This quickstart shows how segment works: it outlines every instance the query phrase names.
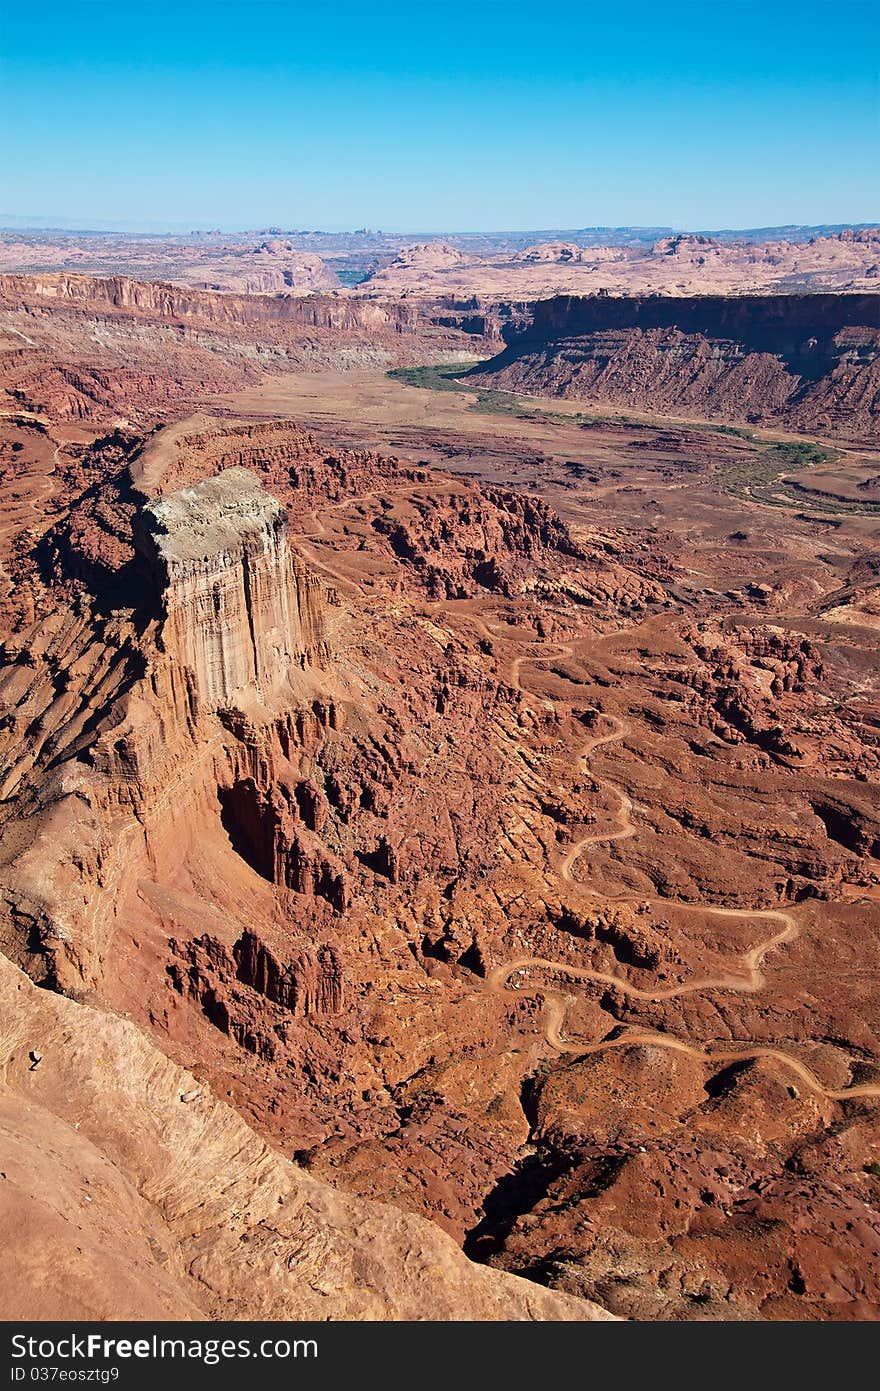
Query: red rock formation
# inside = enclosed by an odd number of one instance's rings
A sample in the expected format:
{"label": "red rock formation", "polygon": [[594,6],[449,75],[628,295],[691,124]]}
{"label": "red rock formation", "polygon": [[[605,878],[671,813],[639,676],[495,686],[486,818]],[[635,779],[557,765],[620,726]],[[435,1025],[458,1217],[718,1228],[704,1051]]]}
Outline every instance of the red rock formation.
{"label": "red rock formation", "polygon": [[[488,317],[439,309],[424,312],[392,300],[355,301],[335,294],[279,295],[220,293],[178,285],[138,281],[122,275],[98,278],[63,273],[46,275],[0,275],[0,334],[7,332],[13,353],[5,357],[3,393],[12,406],[61,420],[86,421],[108,426],[134,421],[144,429],[202,405],[207,397],[257,383],[267,373],[336,366],[343,370],[423,360],[424,356],[480,348],[479,335],[494,328]],[[103,332],[94,333],[95,319],[105,326]]]}
{"label": "red rock formation", "polygon": [[158,572],[165,618],[161,642],[181,662],[197,701],[207,709],[224,709],[250,689],[271,698],[293,664],[308,665],[325,654],[318,595],[320,585],[290,548],[283,508],[245,468],[230,468],[201,483],[166,496],[144,509],[139,520],[143,542]]}
{"label": "red rock formation", "polygon": [[641,409],[747,422],[779,422],[795,428],[868,440],[878,439],[880,411],[880,298],[866,295],[682,299],[558,299],[536,306],[531,323],[523,330],[507,331],[508,349],[470,375],[480,384],[507,390],[588,400],[625,409],[636,401]]}

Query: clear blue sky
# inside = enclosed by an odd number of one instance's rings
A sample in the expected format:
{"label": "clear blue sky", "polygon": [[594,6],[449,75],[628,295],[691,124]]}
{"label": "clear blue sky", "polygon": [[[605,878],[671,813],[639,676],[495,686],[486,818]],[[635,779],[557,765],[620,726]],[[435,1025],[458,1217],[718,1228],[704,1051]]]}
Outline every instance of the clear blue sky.
{"label": "clear blue sky", "polygon": [[57,218],[60,224],[250,228],[270,225],[337,230],[362,226],[404,231],[521,229],[631,224],[710,228],[880,219],[878,176],[878,0],[579,0],[471,0],[365,0],[361,3],[163,0],[0,0],[0,105],[4,129],[0,214]]}

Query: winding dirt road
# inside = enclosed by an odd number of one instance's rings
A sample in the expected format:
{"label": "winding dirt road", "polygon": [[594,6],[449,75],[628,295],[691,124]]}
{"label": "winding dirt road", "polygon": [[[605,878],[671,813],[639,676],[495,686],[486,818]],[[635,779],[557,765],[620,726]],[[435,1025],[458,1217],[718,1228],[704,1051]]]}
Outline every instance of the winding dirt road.
{"label": "winding dirt road", "polygon": [[[782,910],[733,909],[656,896],[648,899],[681,912],[744,919],[762,919],[782,925],[737,959],[741,969],[671,987],[647,991],[616,975],[539,957],[521,957],[489,969],[486,986],[495,993],[506,993],[512,976],[532,970],[543,970],[564,978],[608,986],[637,1001],[656,1002],[714,990],[756,993],[767,987],[761,967],[767,954],[794,940],[801,930],[793,916]],[[583,1056],[644,1043],[684,1054],[709,1067],[767,1057],[782,1063],[813,1092],[836,1102],[858,1097],[880,1098],[880,1083],[855,1084],[843,1089],[827,1088],[807,1066],[783,1050],[750,1041],[732,1049],[701,1049],[669,1034],[623,1025],[615,1038],[592,1041],[567,1040],[563,1033],[568,1007],[575,998],[548,986],[519,989],[520,998],[533,995],[545,1000],[544,1034],[547,1044],[558,1052]],[[557,866],[560,877],[582,894],[597,899],[605,897],[573,877],[573,867],[587,846],[627,839],[637,834],[631,798],[616,783],[593,774],[594,780],[618,798],[617,825],[614,829],[585,835],[576,840]],[[558,643],[536,655],[521,654],[511,659],[508,680],[516,691],[529,695],[521,683],[521,668],[527,664],[539,665],[575,654],[571,643]],[[607,716],[613,727],[607,732],[590,736],[576,752],[577,768],[597,749],[625,739],[631,727],[617,716]],[[298,537],[312,554],[305,557],[353,592],[362,588],[317,558],[305,537]],[[492,641],[504,636],[480,619],[474,618],[475,627]],[[599,637],[605,639],[627,632],[629,627],[607,631]],[[327,532],[321,520],[316,517],[319,535]],[[333,505],[333,510],[350,504],[350,498]]]}
{"label": "winding dirt road", "polygon": [[[513,975],[534,970],[551,972],[564,979],[590,981],[616,989],[632,999],[655,1002],[713,990],[757,993],[767,986],[761,967],[767,954],[794,940],[801,930],[793,916],[781,910],[739,910],[655,896],[649,900],[680,911],[743,919],[759,918],[781,924],[780,929],[737,958],[742,969],[662,989],[645,990],[616,975],[539,957],[521,957],[489,969],[487,984],[490,991],[505,993]],[[616,1038],[591,1041],[566,1040],[563,1031],[568,1005],[576,999],[552,988],[536,986],[523,990],[518,986],[521,996],[544,997],[546,1007],[544,1029],[546,1041],[555,1051],[583,1056],[638,1044],[646,1044],[685,1054],[709,1066],[771,1058],[783,1064],[813,1092],[836,1102],[858,1097],[880,1098],[880,1083],[855,1084],[845,1088],[827,1088],[807,1066],[783,1050],[750,1041],[732,1049],[701,1049],[669,1034],[623,1025]],[[593,777],[618,797],[617,828],[579,838],[559,863],[559,877],[593,899],[604,896],[573,878],[572,869],[587,846],[625,839],[638,832],[632,820],[633,803],[625,791],[609,780]],[[608,716],[614,727],[610,732],[589,738],[576,754],[577,767],[598,748],[624,739],[630,727],[616,716]],[[525,694],[519,678],[522,665],[529,663],[539,664],[573,654],[572,644],[556,644],[555,649],[537,656],[520,656],[513,659],[510,672],[511,685]],[[496,637],[486,624],[478,623],[490,638]]]}

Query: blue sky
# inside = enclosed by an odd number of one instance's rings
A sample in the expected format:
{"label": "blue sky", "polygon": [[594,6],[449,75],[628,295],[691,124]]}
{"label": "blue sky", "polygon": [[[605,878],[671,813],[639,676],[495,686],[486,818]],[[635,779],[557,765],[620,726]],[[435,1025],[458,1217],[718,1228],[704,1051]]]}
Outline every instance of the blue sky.
{"label": "blue sky", "polygon": [[415,0],[368,3],[217,0],[210,3],[0,0],[0,101],[5,135],[0,184],[0,212],[85,226],[354,228],[362,225],[406,232],[637,225],[713,228],[878,220],[878,64],[880,7],[875,0],[631,0],[627,3]]}

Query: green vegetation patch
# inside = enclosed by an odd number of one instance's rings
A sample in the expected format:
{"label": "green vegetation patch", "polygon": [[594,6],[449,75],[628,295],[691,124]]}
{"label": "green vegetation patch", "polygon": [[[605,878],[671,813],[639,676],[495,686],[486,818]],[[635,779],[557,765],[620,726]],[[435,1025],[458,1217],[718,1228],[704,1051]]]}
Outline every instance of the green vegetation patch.
{"label": "green vegetation patch", "polygon": [[763,443],[750,427],[707,422],[684,422],[669,418],[655,424],[621,413],[556,412],[529,404],[522,396],[501,390],[481,388],[459,379],[476,365],[470,359],[436,365],[396,368],[386,372],[389,379],[411,386],[437,391],[465,393],[470,399],[466,408],[472,412],[588,429],[605,425],[628,426],[642,430],[692,429],[742,440],[751,445],[717,467],[715,481],[728,494],[771,507],[803,509],[808,504],[811,514],[820,517],[880,514],[880,503],[814,496],[807,484],[784,478],[785,473],[826,464],[838,457],[814,441],[798,440]]}
{"label": "green vegetation patch", "polygon": [[706,423],[701,425],[700,428],[716,434],[735,437],[750,441],[754,441],[755,437],[754,432],[750,427],[735,426],[723,424]]}
{"label": "green vegetation patch", "polygon": [[455,379],[457,374],[461,374],[474,364],[470,362],[395,368],[387,372],[387,378],[410,386],[439,391],[461,392],[470,389]]}
{"label": "green vegetation patch", "polygon": [[[880,515],[880,504],[870,501],[860,501],[814,492],[807,483],[784,474],[833,462],[839,456],[812,441],[794,440],[760,446],[721,466],[716,475],[718,483],[728,494],[776,508],[796,508],[806,520],[832,517]],[[801,509],[809,507],[808,515]]]}
{"label": "green vegetation patch", "polygon": [[775,443],[770,451],[782,466],[794,469],[819,465],[829,462],[834,456],[814,442],[798,440],[799,441],[781,442]]}
{"label": "green vegetation patch", "polygon": [[464,393],[474,398],[468,405],[468,410],[483,414],[510,416],[520,419],[565,424],[586,429],[596,425],[616,424],[643,427],[644,422],[622,414],[604,414],[580,412],[556,412],[527,404],[520,395],[497,389],[479,388],[457,378],[477,365],[470,361],[429,366],[394,368],[385,373],[389,379],[414,387],[438,391]]}

